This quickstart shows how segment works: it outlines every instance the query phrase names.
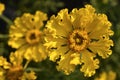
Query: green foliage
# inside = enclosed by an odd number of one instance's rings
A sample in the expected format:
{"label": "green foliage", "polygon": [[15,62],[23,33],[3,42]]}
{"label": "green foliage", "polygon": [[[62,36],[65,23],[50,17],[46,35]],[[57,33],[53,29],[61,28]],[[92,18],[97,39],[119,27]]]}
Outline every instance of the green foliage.
{"label": "green foliage", "polygon": [[[54,12],[56,12],[58,8],[60,8],[64,6],[64,3],[58,0],[28,0],[20,1],[21,0],[14,2],[15,1],[10,1],[9,5],[10,5],[16,8],[16,13],[17,15],[21,15],[23,13],[28,12],[33,13],[37,10],[40,10],[47,13]],[[16,4],[18,5],[15,5]]]}

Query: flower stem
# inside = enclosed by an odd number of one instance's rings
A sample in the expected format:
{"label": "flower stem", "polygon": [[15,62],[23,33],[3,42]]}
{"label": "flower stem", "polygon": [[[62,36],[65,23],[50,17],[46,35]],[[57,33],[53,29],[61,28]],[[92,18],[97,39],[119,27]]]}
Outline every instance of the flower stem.
{"label": "flower stem", "polygon": [[3,15],[0,15],[1,20],[2,19],[7,23],[9,24],[7,25],[12,25],[13,23],[9,18]]}
{"label": "flower stem", "polygon": [[30,62],[30,60],[28,60],[24,66],[24,70],[25,70]]}
{"label": "flower stem", "polygon": [[5,34],[0,34],[0,39],[8,38],[9,36]]}
{"label": "flower stem", "polygon": [[42,70],[38,68],[34,68],[30,67],[25,70],[27,71],[33,71],[38,72],[42,71]]}

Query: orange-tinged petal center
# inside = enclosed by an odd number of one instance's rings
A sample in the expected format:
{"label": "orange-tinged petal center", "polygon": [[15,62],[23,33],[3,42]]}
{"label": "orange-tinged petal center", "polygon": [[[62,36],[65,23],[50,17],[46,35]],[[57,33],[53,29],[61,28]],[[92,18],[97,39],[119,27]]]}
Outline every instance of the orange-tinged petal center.
{"label": "orange-tinged petal center", "polygon": [[13,66],[7,71],[6,76],[6,80],[19,80],[20,78],[23,74],[23,67],[21,66]]}
{"label": "orange-tinged petal center", "polygon": [[86,48],[86,47],[89,42],[89,40],[87,32],[85,31],[79,30],[77,29],[73,31],[69,36],[69,47],[73,50],[78,52]]}
{"label": "orange-tinged petal center", "polygon": [[40,40],[41,32],[38,30],[31,30],[27,32],[26,35],[26,41],[30,44],[35,44],[39,42]]}

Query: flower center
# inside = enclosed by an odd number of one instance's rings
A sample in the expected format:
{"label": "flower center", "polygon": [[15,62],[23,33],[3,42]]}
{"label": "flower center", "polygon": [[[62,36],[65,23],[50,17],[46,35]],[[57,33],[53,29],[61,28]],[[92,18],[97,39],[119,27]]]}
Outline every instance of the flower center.
{"label": "flower center", "polygon": [[20,80],[20,76],[21,78],[23,74],[23,67],[21,66],[14,66],[12,67],[7,71],[6,76],[6,80]]}
{"label": "flower center", "polygon": [[41,34],[39,30],[31,30],[27,32],[26,37],[26,41],[30,44],[35,44],[39,42],[40,40],[40,36]]}
{"label": "flower center", "polygon": [[78,51],[80,51],[86,48],[86,46],[89,42],[88,35],[86,31],[76,30],[74,30],[69,36],[69,46],[72,50],[80,52]]}

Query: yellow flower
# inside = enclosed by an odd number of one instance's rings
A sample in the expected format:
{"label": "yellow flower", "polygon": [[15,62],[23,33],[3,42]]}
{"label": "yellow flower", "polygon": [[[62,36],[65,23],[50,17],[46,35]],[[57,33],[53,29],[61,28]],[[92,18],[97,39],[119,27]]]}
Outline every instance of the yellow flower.
{"label": "yellow flower", "polygon": [[25,71],[26,67],[23,67],[22,63],[23,61],[23,55],[20,54],[16,52],[15,53],[11,53],[10,56],[10,62],[7,62],[6,58],[5,58],[2,56],[0,56],[0,79],[5,80],[35,80],[36,78],[35,73],[33,71],[27,72]]}
{"label": "yellow flower", "polygon": [[43,25],[43,21],[47,20],[47,15],[44,13],[40,11],[36,11],[35,15],[34,15],[27,13],[26,13],[22,16],[15,19],[14,24],[15,25],[10,26],[9,34],[10,40],[9,38],[8,44],[14,48],[19,49],[17,50],[20,54],[24,54],[24,57],[28,60],[33,60],[37,62],[46,59],[47,55],[47,53],[45,51],[45,47],[43,46],[44,40],[44,34],[41,29],[43,29],[44,23]]}
{"label": "yellow flower", "polygon": [[5,9],[5,7],[3,3],[0,3],[0,16],[2,14]]}
{"label": "yellow flower", "polygon": [[100,76],[94,79],[95,80],[116,80],[116,73],[112,71],[108,71],[110,72],[103,72],[99,75]]}
{"label": "yellow flower", "polygon": [[77,9],[73,9],[72,12],[68,13],[68,10],[66,9],[61,10],[58,14],[59,15],[55,16],[53,15],[48,22],[46,26],[46,31],[45,29],[46,34],[45,38],[46,42],[44,45],[46,46],[50,54],[50,56],[49,54],[50,60],[55,61],[58,63],[57,69],[60,71],[62,70],[63,71],[67,74],[69,74],[74,71],[76,65],[80,65],[82,66],[80,70],[81,71],[85,73],[84,75],[89,77],[95,74],[95,70],[99,68],[99,61],[96,56],[98,55],[105,59],[106,58],[110,56],[112,52],[110,49],[110,46],[113,46],[113,42],[114,41],[110,40],[109,36],[113,35],[113,31],[110,28],[111,24],[108,20],[106,15],[104,14],[99,14],[95,13],[95,9],[90,5],[86,5],[85,8]]}

